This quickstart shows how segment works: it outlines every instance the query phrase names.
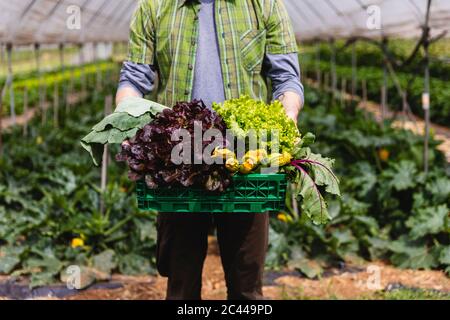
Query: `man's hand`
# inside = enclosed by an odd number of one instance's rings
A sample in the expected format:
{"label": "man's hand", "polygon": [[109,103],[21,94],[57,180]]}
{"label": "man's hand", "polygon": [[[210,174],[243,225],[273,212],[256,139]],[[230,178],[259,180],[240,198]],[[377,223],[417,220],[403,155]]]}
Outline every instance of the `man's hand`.
{"label": "man's hand", "polygon": [[123,87],[118,90],[116,96],[116,105],[118,105],[125,99],[129,97],[137,97],[142,98],[142,94],[135,89],[131,87],[125,86],[127,87]]}
{"label": "man's hand", "polygon": [[283,105],[285,109],[287,116],[290,118],[297,124],[299,113],[302,107],[302,102],[301,98],[297,93],[289,91],[287,91],[279,97],[279,100]]}

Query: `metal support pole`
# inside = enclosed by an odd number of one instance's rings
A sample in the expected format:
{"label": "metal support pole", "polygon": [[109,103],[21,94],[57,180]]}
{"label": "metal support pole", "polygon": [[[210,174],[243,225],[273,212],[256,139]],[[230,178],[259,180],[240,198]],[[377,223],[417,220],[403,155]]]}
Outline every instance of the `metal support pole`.
{"label": "metal support pole", "polygon": [[58,84],[55,80],[54,86],[53,103],[53,121],[54,127],[58,127],[59,125],[59,91]]}
{"label": "metal support pole", "polygon": [[424,150],[424,168],[425,174],[428,174],[429,168],[429,149],[430,127],[430,82],[429,59],[429,41],[427,40],[424,45],[425,59],[424,82],[424,91],[422,97],[422,106],[424,111],[425,119],[425,129]]}
{"label": "metal support pole", "polygon": [[356,46],[356,42],[354,42],[352,46],[352,79],[351,88],[352,100],[354,100],[356,95],[357,87],[357,63]]}
{"label": "metal support pole", "polygon": [[[28,88],[26,87],[24,87],[23,98],[23,103],[24,115],[27,115],[28,111]],[[23,130],[23,135],[25,138],[28,134],[28,121],[26,120],[24,121]]]}
{"label": "metal support pole", "polygon": [[320,65],[321,56],[320,53],[320,44],[319,42],[316,46],[316,64],[315,62],[316,68],[316,79],[318,87],[319,88],[321,87],[322,83],[322,77]]}
{"label": "metal support pole", "polygon": [[342,78],[341,81],[341,91],[340,95],[341,107],[344,108],[345,106],[345,97],[347,84],[347,80],[344,78]]}
{"label": "metal support pole", "polygon": [[362,89],[363,107],[366,107],[367,105],[367,99],[368,101],[367,92],[367,84],[366,79],[362,79]]}
{"label": "metal support pole", "polygon": [[[105,209],[104,206],[103,196],[107,186],[108,174],[109,156],[108,145],[105,145],[104,148],[102,161],[101,174],[101,189],[102,195],[100,203],[100,212],[103,213]],[[112,95],[108,95],[105,99],[104,112],[106,117],[108,115],[112,112],[112,107],[113,99]]]}
{"label": "metal support pole", "polygon": [[333,95],[333,99],[335,97],[335,93],[337,90],[337,82],[336,63],[336,52],[335,41],[334,39],[330,39],[331,57],[331,62],[330,60],[331,68],[331,82]]}
{"label": "metal support pole", "polygon": [[[4,155],[3,154],[3,143],[2,136],[3,126],[2,122],[3,114],[3,103],[5,95],[6,95],[7,83],[5,83],[0,93],[0,156]],[[4,58],[4,46],[2,45],[0,49],[1,49],[1,54],[2,64],[3,66]]]}
{"label": "metal support pole", "polygon": [[13,47],[12,44],[8,44],[7,47],[7,60],[8,70],[7,83],[9,88],[10,110],[10,114],[12,121],[13,125],[17,124],[16,123],[15,101],[14,89],[13,82],[13,78],[12,57],[12,51]]}
{"label": "metal support pole", "polygon": [[46,121],[46,114],[45,105],[44,107],[45,102],[46,88],[44,92],[42,77],[41,63],[40,50],[40,44],[36,43],[34,46],[35,58],[36,69],[38,74],[38,80],[39,85],[38,86],[39,102],[38,107],[41,113],[41,122],[43,125]]}
{"label": "metal support pole", "polygon": [[99,97],[101,89],[101,85],[100,80],[101,78],[100,73],[100,69],[98,65],[98,57],[99,43],[95,43],[94,42],[93,47],[95,70],[95,92],[93,98],[94,101],[97,101]]}
{"label": "metal support pole", "polygon": [[427,176],[429,169],[429,149],[430,127],[430,82],[429,59],[430,31],[430,27],[429,25],[431,4],[432,0],[428,0],[427,4],[427,8],[425,22],[423,29],[424,35],[426,35],[424,43],[423,42],[425,56],[424,85],[424,91],[422,101],[422,106],[424,110],[425,114],[425,129],[424,152],[424,171]]}
{"label": "metal support pole", "polygon": [[388,88],[388,74],[386,65],[386,61],[384,61],[383,68],[383,81],[381,91],[381,117],[383,121],[386,119],[387,108],[388,98],[387,92]]}
{"label": "metal support pole", "polygon": [[[59,48],[60,68],[63,75],[63,79],[65,78],[65,57],[64,53],[65,49],[64,43],[60,43]],[[65,113],[67,113],[67,84],[65,80],[63,80],[62,86],[61,102],[65,104]]]}
{"label": "metal support pole", "polygon": [[86,81],[87,81],[84,68],[85,61],[84,56],[84,44],[80,44],[78,45],[79,49],[79,59],[81,71],[80,82],[81,80],[81,101],[84,101],[86,96],[87,89],[86,88]]}

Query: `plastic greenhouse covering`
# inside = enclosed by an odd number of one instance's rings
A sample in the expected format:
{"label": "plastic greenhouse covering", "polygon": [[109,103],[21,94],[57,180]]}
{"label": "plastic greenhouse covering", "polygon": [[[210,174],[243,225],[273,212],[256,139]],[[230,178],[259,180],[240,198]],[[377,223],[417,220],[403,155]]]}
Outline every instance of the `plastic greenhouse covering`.
{"label": "plastic greenhouse covering", "polygon": [[[0,42],[5,43],[21,44],[40,43],[122,41],[127,40],[129,21],[139,0],[0,0]],[[336,38],[360,36],[365,37],[418,37],[421,33],[421,27],[425,21],[427,0],[284,0],[293,22],[296,34],[301,40]],[[432,0],[430,19],[430,25],[432,29],[432,35],[440,34],[448,28],[450,16],[450,0]],[[79,8],[80,16],[80,28],[68,28],[67,23]]]}

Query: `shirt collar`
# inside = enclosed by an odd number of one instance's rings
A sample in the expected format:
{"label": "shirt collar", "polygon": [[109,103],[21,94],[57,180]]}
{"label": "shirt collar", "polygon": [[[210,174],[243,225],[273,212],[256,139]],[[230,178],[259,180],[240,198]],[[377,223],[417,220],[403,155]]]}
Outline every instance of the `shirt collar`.
{"label": "shirt collar", "polygon": [[[180,8],[187,3],[192,2],[197,2],[198,4],[199,0],[180,0],[178,8]],[[228,1],[235,1],[233,0],[225,0]]]}

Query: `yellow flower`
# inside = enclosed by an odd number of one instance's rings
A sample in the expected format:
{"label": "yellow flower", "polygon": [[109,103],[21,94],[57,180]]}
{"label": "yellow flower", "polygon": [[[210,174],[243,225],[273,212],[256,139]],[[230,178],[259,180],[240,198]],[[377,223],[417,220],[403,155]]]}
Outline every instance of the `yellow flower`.
{"label": "yellow flower", "polygon": [[75,238],[74,239],[73,238],[71,242],[71,246],[72,248],[83,247],[84,245],[84,240],[80,238]]}
{"label": "yellow flower", "polygon": [[277,217],[278,219],[279,220],[283,222],[287,223],[288,221],[287,215],[283,213],[279,213]]}
{"label": "yellow flower", "polygon": [[43,142],[43,138],[40,136],[39,135],[36,139],[36,143],[37,145],[41,145]]}
{"label": "yellow flower", "polygon": [[384,148],[379,150],[378,155],[381,161],[385,162],[388,161],[390,154],[388,150]]}
{"label": "yellow flower", "polygon": [[288,214],[283,213],[279,213],[277,217],[278,219],[279,220],[285,223],[289,223],[293,222],[293,218]]}

